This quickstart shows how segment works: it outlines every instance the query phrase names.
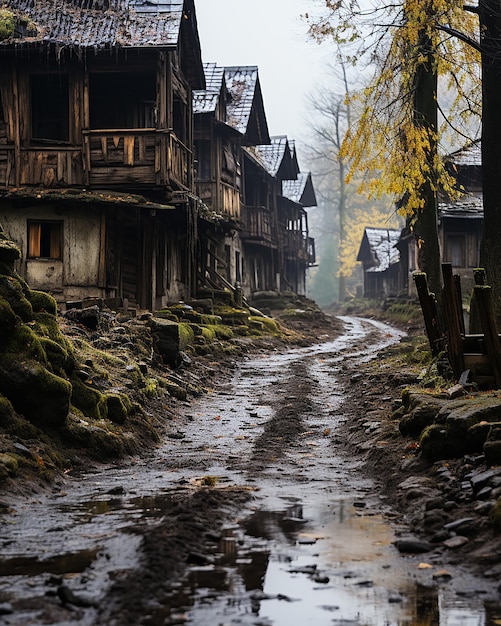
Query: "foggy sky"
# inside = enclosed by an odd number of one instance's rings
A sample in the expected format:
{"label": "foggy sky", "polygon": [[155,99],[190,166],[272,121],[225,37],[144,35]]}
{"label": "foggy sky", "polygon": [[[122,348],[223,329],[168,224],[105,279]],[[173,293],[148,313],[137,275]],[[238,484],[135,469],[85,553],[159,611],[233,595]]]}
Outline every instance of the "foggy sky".
{"label": "foggy sky", "polygon": [[221,65],[258,65],[261,85],[270,135],[286,135],[299,141],[308,139],[308,105],[306,95],[313,92],[322,81],[322,74],[333,55],[331,46],[327,43],[320,45],[308,39],[306,22],[299,17],[306,12],[312,12],[321,0],[195,0],[203,62],[215,62]]}

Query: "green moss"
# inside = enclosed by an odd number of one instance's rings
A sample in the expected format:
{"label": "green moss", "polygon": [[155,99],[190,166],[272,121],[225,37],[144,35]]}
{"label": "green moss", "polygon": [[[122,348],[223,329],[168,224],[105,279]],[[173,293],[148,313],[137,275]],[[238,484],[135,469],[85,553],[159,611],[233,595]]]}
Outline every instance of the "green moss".
{"label": "green moss", "polygon": [[116,394],[106,394],[108,419],[117,424],[123,424],[125,421],[131,408],[131,403],[128,397],[121,394],[114,393]]}
{"label": "green moss", "polygon": [[0,335],[2,336],[10,334],[12,330],[16,325],[18,319],[12,308],[5,298],[0,296]]}
{"label": "green moss", "polygon": [[214,326],[202,326],[201,328],[204,339],[210,342],[214,341],[216,338],[216,331]]}
{"label": "green moss", "polygon": [[194,341],[194,333],[192,327],[187,323],[179,323],[179,346],[181,350]]}
{"label": "green moss", "polygon": [[50,295],[44,292],[35,290],[29,290],[26,296],[30,302],[35,313],[45,312],[54,316],[56,316],[57,312],[57,304],[55,299]]}
{"label": "green moss", "polygon": [[71,392],[71,386],[67,380],[53,374],[38,362],[28,358],[20,359],[19,354],[4,355],[0,362],[0,392],[10,400],[15,410],[33,423],[46,427],[57,427],[64,423],[69,409],[69,403]]}
{"label": "green moss", "polygon": [[15,32],[15,28],[16,22],[14,13],[7,9],[3,8],[0,11],[0,41],[7,39],[13,36]]}
{"label": "green moss", "polygon": [[10,305],[15,314],[19,316],[23,322],[27,322],[33,320],[33,309],[31,304],[24,294],[23,286],[19,280],[11,276],[0,275],[0,294]]}
{"label": "green moss", "polygon": [[91,458],[100,461],[107,461],[113,458],[120,458],[125,454],[126,448],[123,439],[111,430],[107,428],[105,423],[96,424],[90,423],[73,413],[70,413],[66,429],[63,433],[63,437],[70,445],[85,448]]}
{"label": "green moss", "polygon": [[99,391],[91,387],[75,376],[71,380],[72,385],[71,404],[82,412],[86,416],[97,420],[106,419],[108,415],[108,404],[105,396]]}
{"label": "green moss", "polygon": [[214,332],[217,339],[226,340],[233,339],[234,335],[233,331],[229,326],[220,324],[221,325],[218,325],[214,326]]}
{"label": "green moss", "polygon": [[[26,325],[20,325],[13,329],[6,342],[3,356],[11,358],[12,355],[17,355],[20,360],[27,357],[34,359],[45,365],[47,362],[46,355],[40,340],[31,327]],[[0,354],[0,366],[3,359]]]}
{"label": "green moss", "polygon": [[18,470],[19,464],[17,458],[13,455],[6,453],[0,453],[0,464],[7,472],[11,476],[16,474]]}

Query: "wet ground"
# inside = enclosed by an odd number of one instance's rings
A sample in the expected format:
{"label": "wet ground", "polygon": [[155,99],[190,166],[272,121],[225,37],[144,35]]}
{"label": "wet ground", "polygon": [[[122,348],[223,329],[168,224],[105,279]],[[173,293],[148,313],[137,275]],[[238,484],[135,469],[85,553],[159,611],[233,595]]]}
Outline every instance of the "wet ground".
{"label": "wet ground", "polygon": [[347,330],[339,339],[309,347],[261,355],[242,362],[232,377],[210,394],[190,403],[179,403],[168,438],[147,458],[134,459],[124,467],[110,466],[64,482],[53,492],[10,503],[15,511],[3,517],[0,532],[0,624],[80,624],[91,625],[160,624],[294,626],[354,625],[489,626],[501,623],[497,591],[459,567],[442,569],[422,556],[401,556],[392,542],[407,531],[380,498],[374,482],[360,472],[361,461],[337,450],[343,423],[348,419],[343,404],[346,392],[338,374],[341,369],[356,374],[358,365],[401,337],[400,332],[376,321],[343,318]]}

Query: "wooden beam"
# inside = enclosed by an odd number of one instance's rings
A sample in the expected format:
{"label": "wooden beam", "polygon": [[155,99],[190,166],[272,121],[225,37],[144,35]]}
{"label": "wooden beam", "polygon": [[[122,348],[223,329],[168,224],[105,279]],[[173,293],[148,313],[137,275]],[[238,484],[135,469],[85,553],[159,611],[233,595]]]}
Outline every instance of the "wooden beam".
{"label": "wooden beam", "polygon": [[458,304],[458,297],[455,283],[452,271],[452,266],[449,262],[442,264],[442,271],[444,284],[443,291],[443,305],[446,322],[448,357],[457,380],[465,369],[464,362],[462,340],[463,333],[461,331],[463,325],[461,324],[462,312],[459,311]]}
{"label": "wooden beam", "polygon": [[474,293],[477,303],[481,326],[484,336],[485,347],[493,370],[496,388],[501,388],[501,346],[496,329],[493,312],[492,305],[491,287],[486,285],[474,285]]}
{"label": "wooden beam", "polygon": [[422,310],[426,330],[431,350],[433,356],[438,356],[440,350],[443,337],[439,324],[435,299],[433,294],[429,292],[427,284],[427,277],[425,273],[419,272],[415,272],[413,276]]}

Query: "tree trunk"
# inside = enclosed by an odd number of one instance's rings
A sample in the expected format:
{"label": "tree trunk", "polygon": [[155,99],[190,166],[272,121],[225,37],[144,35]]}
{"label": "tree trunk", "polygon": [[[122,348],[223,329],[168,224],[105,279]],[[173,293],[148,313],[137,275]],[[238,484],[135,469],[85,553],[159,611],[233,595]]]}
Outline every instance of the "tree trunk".
{"label": "tree trunk", "polygon": [[[418,66],[415,76],[414,89],[414,113],[416,125],[426,130],[431,138],[428,153],[430,176],[434,170],[434,162],[437,150],[438,109],[437,104],[437,73],[435,67],[435,62],[431,40],[424,31],[421,36],[420,47],[426,59]],[[414,231],[417,239],[418,249],[418,268],[427,274],[430,291],[434,292],[439,302],[441,294],[441,284],[440,250],[438,234],[438,206],[436,193],[433,187],[433,181],[427,180],[421,188],[421,195],[424,199],[424,206],[418,215]]]}
{"label": "tree trunk", "polygon": [[481,248],[481,264],[486,270],[487,282],[492,288],[492,303],[498,329],[501,328],[501,247],[500,243],[501,231],[501,125],[500,121],[501,103],[501,16],[499,0],[479,0],[479,10],[482,56],[482,159],[484,224]]}
{"label": "tree trunk", "polygon": [[[340,248],[345,239],[346,233],[346,195],[345,170],[343,158],[339,156],[338,160],[339,164],[339,175],[340,195],[338,208],[339,226],[339,236]],[[347,295],[346,278],[341,271],[339,275],[338,292],[338,301],[342,303],[346,300]]]}

